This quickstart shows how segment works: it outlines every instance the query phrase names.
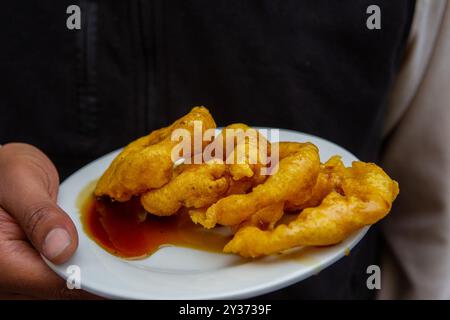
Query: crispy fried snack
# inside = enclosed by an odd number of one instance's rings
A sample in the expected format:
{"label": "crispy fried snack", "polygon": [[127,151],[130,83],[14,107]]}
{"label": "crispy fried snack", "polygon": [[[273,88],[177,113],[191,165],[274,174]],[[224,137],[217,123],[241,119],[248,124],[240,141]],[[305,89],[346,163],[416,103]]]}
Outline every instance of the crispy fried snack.
{"label": "crispy fried snack", "polygon": [[320,161],[317,147],[310,143],[306,143],[295,153],[288,155],[279,162],[277,172],[269,177],[264,183],[259,185],[252,189],[251,193],[233,195],[223,198],[207,209],[205,213],[198,211],[191,212],[191,218],[195,223],[199,223],[206,228],[212,228],[218,223],[222,225],[230,226],[238,224],[248,219],[251,215],[264,208],[277,202],[292,201],[296,199],[306,199],[310,198],[312,189],[316,182],[320,167]]}
{"label": "crispy fried snack", "polygon": [[[221,143],[224,154],[224,160],[228,165],[229,172],[235,182],[244,178],[251,178],[257,183],[262,183],[266,176],[261,175],[261,168],[267,164],[267,160],[270,155],[270,143],[255,129],[241,123],[232,124],[224,128],[221,133],[217,138],[217,142]],[[230,136],[231,132],[235,135]]]}
{"label": "crispy fried snack", "polygon": [[239,225],[238,225],[237,229],[239,229],[248,226],[253,226],[257,227],[262,230],[272,230],[277,222],[281,219],[284,214],[284,202],[279,202],[270,205],[259,210],[257,212],[250,216],[250,218]]}
{"label": "crispy fried snack", "polygon": [[293,201],[286,202],[285,209],[288,211],[297,211],[309,207],[314,207],[319,205],[325,197],[327,195],[332,191],[337,191],[338,193],[342,193],[341,187],[343,178],[344,178],[346,169],[340,158],[342,157],[334,155],[326,163],[322,164],[315,186],[313,187],[311,197],[305,201],[301,201],[301,199],[296,199]]}
{"label": "crispy fried snack", "polygon": [[[141,204],[150,213],[161,216],[173,215],[182,207],[192,208],[196,209],[209,206],[216,202],[225,195],[244,194],[253,187],[263,182],[267,176],[261,175],[261,169],[264,165],[262,160],[266,161],[270,151],[270,144],[258,131],[243,124],[233,124],[226,127],[212,143],[222,151],[219,160],[215,154],[213,159],[207,163],[187,165],[182,165],[177,168],[170,181],[160,188],[149,190],[141,196]],[[262,148],[264,144],[264,151],[260,152]]]}
{"label": "crispy fried snack", "polygon": [[121,202],[129,200],[132,196],[141,194],[151,189],[158,188],[167,183],[170,179],[172,174],[173,164],[171,156],[172,150],[178,142],[171,140],[171,134],[176,129],[186,129],[194,136],[194,121],[200,121],[203,130],[217,127],[214,120],[207,109],[203,107],[195,107],[186,115],[176,121],[170,126],[154,131],[148,135],[138,139],[127,146],[115,159],[100,179],[95,190],[95,196],[108,196],[113,199]]}
{"label": "crispy fried snack", "polygon": [[279,159],[283,159],[286,157],[296,153],[300,151],[304,146],[312,144],[310,143],[288,142],[287,142],[282,142],[272,143],[273,146],[278,148],[279,155]]}
{"label": "crispy fried snack", "polygon": [[[197,121],[201,123],[201,132],[215,128],[216,124],[206,108],[195,107],[186,115],[167,127],[155,131],[131,143],[117,156],[98,182],[95,191],[95,196],[106,196],[121,202],[139,199],[146,212],[160,216],[168,216],[181,212],[188,212],[192,221],[208,229],[218,225],[229,226],[234,233],[234,238],[224,247],[224,252],[235,253],[245,257],[256,257],[273,254],[296,246],[320,246],[338,243],[363,226],[375,223],[388,213],[399,191],[397,182],[393,181],[383,170],[374,164],[355,161],[350,168],[345,167],[338,155],[321,164],[317,147],[310,143],[282,142],[270,144],[258,131],[240,123],[229,125],[210,143],[195,135]],[[202,151],[203,163],[175,165],[172,158],[174,149],[180,142],[170,139],[175,129],[185,129],[192,137],[202,139],[201,150],[196,150],[194,143],[181,150],[185,161],[199,155],[193,153]],[[288,210],[299,214],[283,216]],[[265,175],[270,167],[270,175]]]}
{"label": "crispy fried snack", "polygon": [[398,184],[394,181],[380,168],[374,164],[356,161],[350,168],[344,168],[339,158],[332,158],[329,163],[325,165],[322,172],[330,171],[332,179],[326,179],[326,173],[318,180],[313,197],[320,197],[323,192],[329,192],[317,207],[309,207],[300,212],[298,218],[287,225],[279,225],[274,230],[264,231],[254,226],[243,227],[236,233],[234,237],[224,248],[224,252],[237,253],[245,257],[256,257],[276,253],[286,249],[298,246],[321,246],[339,243],[355,231],[363,226],[372,224],[383,218],[390,210],[392,204],[399,192]]}
{"label": "crispy fried snack", "polygon": [[170,181],[170,182],[158,189],[151,190],[141,196],[141,203],[146,211],[155,215],[162,216],[168,216],[177,213],[182,206],[189,208],[199,208],[211,205],[217,201],[227,192],[229,185],[229,180],[226,176],[227,166],[221,161],[219,162],[215,161],[210,163],[185,165],[183,171]]}

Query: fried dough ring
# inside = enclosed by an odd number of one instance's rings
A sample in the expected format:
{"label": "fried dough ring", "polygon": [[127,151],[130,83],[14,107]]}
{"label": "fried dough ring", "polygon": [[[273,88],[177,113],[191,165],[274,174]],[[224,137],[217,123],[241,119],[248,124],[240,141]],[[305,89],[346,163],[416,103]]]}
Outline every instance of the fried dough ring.
{"label": "fried dough ring", "polygon": [[[325,197],[327,195],[332,191],[340,188],[343,179],[345,175],[345,167],[341,160],[340,156],[335,155],[329,159],[326,163],[322,164],[320,170],[315,186],[313,188],[311,197],[305,201],[288,201],[285,205],[285,209],[289,211],[297,211],[309,207],[314,207],[319,205]],[[337,191],[342,193],[340,189]]]}
{"label": "fried dough ring", "polygon": [[342,170],[340,165],[335,173],[341,178],[333,181],[337,183],[329,193],[317,207],[307,208],[302,211],[296,219],[287,225],[279,225],[274,230],[264,231],[252,226],[241,228],[224,248],[224,252],[240,254],[245,257],[255,257],[272,254],[297,246],[321,246],[339,243],[355,231],[366,225],[372,224],[380,220],[390,211],[392,203],[395,199],[399,191],[397,182],[393,181],[383,170],[373,163],[353,162],[352,167]]}
{"label": "fried dough ring", "polygon": [[275,203],[296,199],[296,198],[307,199],[311,196],[311,191],[316,182],[320,167],[320,161],[317,147],[310,143],[306,143],[296,152],[287,156],[278,163],[278,169],[275,174],[269,176],[265,182],[255,187],[250,193],[244,194],[233,195],[223,198],[208,208],[205,213],[202,211],[197,211],[191,212],[191,218],[195,223],[199,223],[206,228],[211,228],[218,224],[229,226],[238,224],[246,220],[252,215],[259,210]]}
{"label": "fried dough ring", "polygon": [[[229,164],[229,172],[234,180],[240,180],[243,178],[250,178],[259,179],[262,183],[265,177],[260,175],[260,172],[268,158],[262,159],[262,157],[270,157],[270,143],[255,129],[241,123],[226,126],[218,138],[222,138],[225,152],[229,152],[226,145],[227,137],[226,131],[229,129],[235,130],[242,135],[238,138],[236,137],[233,142],[233,149],[230,153],[226,154],[226,163]],[[255,139],[250,138],[247,134],[252,134],[253,131]],[[261,149],[264,143],[266,150]]]}
{"label": "fried dough ring", "polygon": [[171,156],[172,150],[180,142],[171,140],[171,135],[174,130],[179,129],[186,129],[194,136],[194,121],[200,121],[202,126],[203,131],[217,127],[214,120],[207,109],[203,107],[195,107],[186,115],[176,121],[170,126],[154,131],[148,135],[138,139],[128,145],[114,160],[102,176],[98,182],[94,192],[95,196],[108,196],[115,200],[123,202],[129,200],[132,196],[141,194],[151,189],[161,187],[169,181],[172,175],[173,163]]}
{"label": "fried dough ring", "polygon": [[[174,214],[183,206],[189,209],[207,207],[218,201],[221,196],[245,193],[254,186],[264,181],[265,177],[261,175],[261,169],[263,165],[260,161],[259,147],[262,143],[266,143],[266,149],[271,147],[266,139],[256,130],[240,123],[227,126],[212,143],[222,151],[221,159],[214,158],[207,163],[179,166],[169,182],[160,188],[151,190],[141,196],[141,203],[146,210],[154,215],[165,216]],[[235,136],[228,136],[228,130],[234,130]],[[252,134],[253,139],[246,134]],[[230,141],[227,146],[227,137]],[[226,164],[227,160],[231,163]],[[253,130],[253,132],[246,131]]]}
{"label": "fried dough ring", "polygon": [[141,203],[146,211],[155,215],[162,216],[168,216],[176,213],[183,206],[189,208],[199,208],[211,205],[227,192],[229,185],[229,180],[226,176],[226,165],[222,162],[215,162],[213,163],[195,164],[187,165],[182,172],[161,188],[149,191],[141,196]]}
{"label": "fried dough ring", "polygon": [[257,227],[262,230],[272,230],[277,222],[281,219],[284,214],[284,202],[279,202],[270,205],[257,211],[257,212],[250,216],[250,218],[239,225],[238,224],[238,229],[249,226],[253,226]]}
{"label": "fried dough ring", "polygon": [[[263,135],[257,130],[241,123],[235,123],[225,127],[210,146],[206,146],[205,153],[210,153],[209,149],[218,149],[222,151],[220,156],[214,153],[214,158],[221,158],[227,164],[230,175],[236,181],[245,180],[245,178],[251,178],[257,184],[262,183],[267,176],[261,175],[261,168],[267,165],[270,154],[271,145]],[[230,137],[231,130],[235,133]]]}

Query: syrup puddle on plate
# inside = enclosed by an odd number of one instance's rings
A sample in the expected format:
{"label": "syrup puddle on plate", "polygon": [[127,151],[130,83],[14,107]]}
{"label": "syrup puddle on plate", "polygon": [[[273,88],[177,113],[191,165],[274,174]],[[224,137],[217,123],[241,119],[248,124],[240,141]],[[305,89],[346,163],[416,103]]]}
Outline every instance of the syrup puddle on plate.
{"label": "syrup puddle on plate", "polygon": [[140,203],[139,198],[134,198],[126,202],[119,202],[106,199],[97,199],[92,195],[97,181],[92,181],[80,194],[77,203],[80,210],[83,228],[87,235],[105,250],[118,257],[129,259],[138,259],[147,257],[162,247],[170,245],[195,249],[211,252],[221,253],[224,246],[232,237],[230,232],[224,228],[209,230],[193,223],[185,211],[169,217],[159,217],[146,213]]}
{"label": "syrup puddle on plate", "polygon": [[[190,219],[186,211],[181,211],[175,215],[167,217],[160,217],[146,213],[140,203],[139,198],[133,198],[129,201],[125,202],[112,201],[108,199],[97,199],[93,194],[97,180],[88,184],[80,193],[77,199],[77,206],[80,211],[82,225],[85,233],[101,247],[108,252],[118,257],[128,259],[142,259],[151,255],[162,247],[171,246],[183,247],[221,254],[223,248],[232,238],[232,233],[227,227],[221,227],[208,230],[199,225],[194,224]],[[305,265],[315,265],[319,262],[314,258],[314,252],[321,249],[316,247],[304,247],[291,249],[277,255],[266,257],[268,263],[284,260],[295,261]],[[286,224],[295,219],[296,215],[287,214],[279,221]]]}

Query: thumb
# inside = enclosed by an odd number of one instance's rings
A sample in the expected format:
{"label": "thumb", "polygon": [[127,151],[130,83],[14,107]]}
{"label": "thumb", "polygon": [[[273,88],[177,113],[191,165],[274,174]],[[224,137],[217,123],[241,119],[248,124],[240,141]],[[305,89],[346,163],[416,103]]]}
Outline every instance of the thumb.
{"label": "thumb", "polygon": [[56,199],[59,182],[57,171],[49,159],[39,150],[29,145],[23,144],[11,144],[1,147],[0,152],[0,206],[15,218],[35,248],[48,259],[57,264],[65,262],[72,256],[78,245],[78,239],[76,229],[68,215],[56,204]]}

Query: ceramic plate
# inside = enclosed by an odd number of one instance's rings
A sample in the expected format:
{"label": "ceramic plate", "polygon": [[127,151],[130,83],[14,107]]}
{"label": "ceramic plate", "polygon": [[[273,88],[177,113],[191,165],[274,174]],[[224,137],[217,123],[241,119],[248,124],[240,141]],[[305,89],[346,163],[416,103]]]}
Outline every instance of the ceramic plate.
{"label": "ceramic plate", "polygon": [[[67,212],[77,227],[79,238],[79,246],[74,256],[65,264],[56,266],[47,261],[50,267],[63,278],[67,278],[71,271],[70,266],[79,266],[82,289],[107,298],[130,299],[237,299],[254,297],[285,287],[317,274],[323,269],[337,261],[345,255],[360,241],[367,231],[368,227],[363,228],[338,245],[321,248],[302,248],[292,249],[282,254],[254,260],[243,259],[235,255],[215,253],[180,247],[170,246],[161,248],[154,254],[143,260],[125,260],[109,254],[86,235],[82,228],[77,200],[80,193],[90,183],[100,177],[120,150],[118,150],[104,156],[80,169],[61,184],[58,200],[59,205]],[[280,129],[279,134],[280,141],[312,142],[319,147],[321,160],[325,161],[334,154],[339,154],[347,166],[357,158],[349,152],[333,143],[317,137],[297,132]]]}

